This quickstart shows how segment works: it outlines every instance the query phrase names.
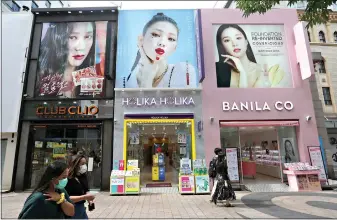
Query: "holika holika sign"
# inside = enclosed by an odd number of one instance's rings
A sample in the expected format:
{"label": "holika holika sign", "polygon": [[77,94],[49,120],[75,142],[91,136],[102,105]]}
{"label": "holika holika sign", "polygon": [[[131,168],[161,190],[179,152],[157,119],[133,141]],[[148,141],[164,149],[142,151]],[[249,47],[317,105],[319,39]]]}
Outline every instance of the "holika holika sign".
{"label": "holika holika sign", "polygon": [[195,105],[194,101],[192,97],[133,97],[129,98],[123,98],[122,101],[122,105],[131,106],[154,106],[161,105],[178,106],[182,106]]}

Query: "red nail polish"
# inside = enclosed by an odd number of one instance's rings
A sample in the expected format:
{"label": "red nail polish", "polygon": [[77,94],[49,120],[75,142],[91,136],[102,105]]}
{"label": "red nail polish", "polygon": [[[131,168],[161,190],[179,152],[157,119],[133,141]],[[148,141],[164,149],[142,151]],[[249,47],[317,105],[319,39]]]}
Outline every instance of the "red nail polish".
{"label": "red nail polish", "polygon": [[161,58],[157,57],[156,56],[156,60],[159,60]]}

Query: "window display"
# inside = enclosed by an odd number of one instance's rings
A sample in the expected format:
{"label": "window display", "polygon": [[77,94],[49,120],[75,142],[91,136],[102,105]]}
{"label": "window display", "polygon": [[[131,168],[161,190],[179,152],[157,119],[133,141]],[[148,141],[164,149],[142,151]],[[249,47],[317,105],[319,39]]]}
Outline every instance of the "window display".
{"label": "window display", "polygon": [[30,131],[30,136],[28,149],[31,153],[30,182],[29,188],[34,188],[38,183],[43,173],[46,166],[56,160],[68,160],[71,154],[81,153],[88,157],[88,161],[92,161],[92,165],[88,167],[88,174],[89,188],[94,189],[101,189],[101,161],[102,147],[101,128],[101,124],[97,123],[95,124],[36,124],[31,126]]}

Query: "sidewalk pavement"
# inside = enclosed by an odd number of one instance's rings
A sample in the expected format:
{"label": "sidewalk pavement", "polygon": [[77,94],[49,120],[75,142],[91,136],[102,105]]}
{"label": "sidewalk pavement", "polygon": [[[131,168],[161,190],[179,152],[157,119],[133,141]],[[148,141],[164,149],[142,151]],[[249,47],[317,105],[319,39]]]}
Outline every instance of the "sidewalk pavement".
{"label": "sidewalk pavement", "polygon": [[[273,219],[277,218],[286,219],[313,219],[326,218],[337,219],[337,192],[333,191],[326,191],[317,193],[264,193],[236,192],[237,196],[237,200],[233,202],[236,207],[228,208],[209,203],[210,195],[191,195],[169,194],[143,194],[139,196],[110,196],[108,192],[101,192],[97,194],[95,202],[96,209],[92,212],[88,212],[89,218],[112,219],[137,219],[141,218],[146,219],[198,219],[202,218],[217,219],[232,219],[236,218],[245,219]],[[9,193],[7,194],[2,194],[1,204],[2,208],[1,218],[16,218],[21,210],[23,204],[29,193]]]}

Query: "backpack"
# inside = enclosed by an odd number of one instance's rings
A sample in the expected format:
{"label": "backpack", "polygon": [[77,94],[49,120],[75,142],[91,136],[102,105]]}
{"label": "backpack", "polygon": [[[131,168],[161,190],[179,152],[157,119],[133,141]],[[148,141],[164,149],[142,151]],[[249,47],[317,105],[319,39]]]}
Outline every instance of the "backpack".
{"label": "backpack", "polygon": [[210,178],[215,178],[216,176],[216,161],[214,157],[210,162],[209,167],[208,174]]}

